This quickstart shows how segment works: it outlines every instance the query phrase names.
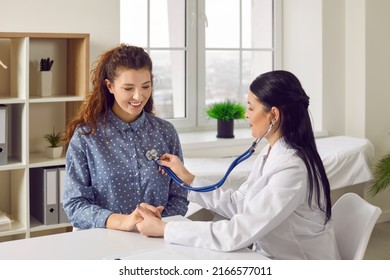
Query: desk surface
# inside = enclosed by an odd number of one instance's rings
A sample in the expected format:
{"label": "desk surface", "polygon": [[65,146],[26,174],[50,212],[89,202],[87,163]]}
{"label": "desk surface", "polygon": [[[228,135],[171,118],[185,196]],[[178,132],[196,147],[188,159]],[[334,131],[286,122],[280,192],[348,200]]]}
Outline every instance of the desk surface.
{"label": "desk surface", "polygon": [[136,232],[128,232],[106,229],[92,229],[46,236],[0,243],[0,259],[15,260],[28,260],[32,259],[43,260],[90,260],[113,259],[117,258],[126,259],[149,260],[179,260],[200,259],[200,260],[249,259],[268,259],[265,257],[248,249],[232,252],[218,252],[199,248],[187,247],[178,245],[168,244],[161,238],[150,238],[143,236]]}

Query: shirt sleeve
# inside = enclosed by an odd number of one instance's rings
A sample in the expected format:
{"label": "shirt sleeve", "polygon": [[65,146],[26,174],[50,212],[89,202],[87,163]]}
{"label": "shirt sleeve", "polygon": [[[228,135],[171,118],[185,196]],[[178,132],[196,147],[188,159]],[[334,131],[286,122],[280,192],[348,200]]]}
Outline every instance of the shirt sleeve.
{"label": "shirt sleeve", "polygon": [[271,175],[267,177],[268,182],[264,184],[264,178],[260,178],[251,185],[251,190],[248,189],[242,211],[234,216],[229,220],[223,220],[216,222],[169,222],[165,228],[164,238],[166,242],[211,249],[221,251],[231,251],[244,248],[252,244],[266,235],[291,215],[298,206],[303,203],[306,196],[307,188],[307,177],[305,169],[300,165],[295,164],[289,166],[281,167]]}
{"label": "shirt sleeve", "polygon": [[[211,192],[202,192],[190,191],[188,197],[189,201],[196,203],[201,206],[226,218],[229,219],[233,216],[242,211],[244,201],[248,186],[248,178],[235,192],[231,189],[223,190],[221,187]],[[210,185],[211,183],[210,181],[202,177],[196,176],[191,186],[194,188]],[[268,145],[260,152],[256,159],[254,164],[257,165],[261,164],[263,156],[268,150]]]}
{"label": "shirt sleeve", "polygon": [[[168,202],[165,208],[162,213],[162,216],[166,217],[167,216],[181,215],[184,216],[188,210],[188,206],[189,202],[187,199],[188,191],[177,184],[171,179],[169,185],[169,193]],[[178,156],[183,163],[183,155],[179,138],[177,132],[172,125],[172,131],[170,134],[173,138],[168,142],[171,143],[170,148],[170,153]]]}
{"label": "shirt sleeve", "polygon": [[88,160],[86,155],[82,148],[81,138],[77,134],[77,129],[69,145],[66,156],[66,170],[63,207],[72,225],[73,226],[82,229],[95,228],[93,227],[104,228],[108,217],[112,212],[94,203],[94,199],[93,186],[91,186],[90,174],[88,164]]}

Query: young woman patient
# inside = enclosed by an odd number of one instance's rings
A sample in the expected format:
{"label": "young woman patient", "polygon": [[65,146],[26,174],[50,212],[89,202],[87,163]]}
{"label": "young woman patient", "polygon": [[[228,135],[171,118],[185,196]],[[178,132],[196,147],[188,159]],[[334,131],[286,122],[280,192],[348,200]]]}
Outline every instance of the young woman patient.
{"label": "young woman patient", "polygon": [[153,85],[152,62],[148,54],[140,47],[122,44],[102,54],[93,72],[92,89],[76,118],[69,124],[66,136],[67,143],[65,188],[63,206],[73,227],[84,229],[96,227],[104,227],[128,231],[133,230],[137,222],[142,220],[135,207],[142,202],[152,205],[161,205],[159,208],[150,207],[156,217],[186,214],[188,205],[187,191],[174,184],[170,178],[159,173],[154,162],[147,159],[145,153],[149,150],[153,149],[162,154],[168,151],[182,160],[182,152],[177,132],[171,123],[153,115]]}

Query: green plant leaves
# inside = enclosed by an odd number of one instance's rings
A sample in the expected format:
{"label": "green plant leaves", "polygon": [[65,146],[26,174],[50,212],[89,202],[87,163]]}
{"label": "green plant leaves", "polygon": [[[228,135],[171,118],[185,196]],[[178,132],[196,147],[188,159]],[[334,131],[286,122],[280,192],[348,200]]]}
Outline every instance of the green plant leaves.
{"label": "green plant leaves", "polygon": [[43,57],[40,61],[40,71],[50,71],[52,66],[54,62],[53,60],[50,60],[49,56],[47,59],[43,59]]}
{"label": "green plant leaves", "polygon": [[55,133],[53,128],[53,132],[50,134],[48,134],[44,135],[44,138],[49,142],[51,146],[49,147],[57,147],[62,140],[62,134],[61,132]]}
{"label": "green plant leaves", "polygon": [[374,169],[373,176],[374,176],[374,180],[373,184],[369,187],[369,192],[371,196],[374,196],[385,189],[390,186],[390,154],[387,154],[378,162]]}
{"label": "green plant leaves", "polygon": [[245,117],[246,108],[241,103],[228,100],[227,101],[216,103],[210,106],[206,109],[206,113],[210,118],[222,120],[244,119]]}

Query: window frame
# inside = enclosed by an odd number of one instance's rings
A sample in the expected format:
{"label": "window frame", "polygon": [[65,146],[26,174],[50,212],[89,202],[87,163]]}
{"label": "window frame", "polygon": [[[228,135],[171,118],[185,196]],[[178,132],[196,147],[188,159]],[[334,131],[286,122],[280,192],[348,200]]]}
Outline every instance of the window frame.
{"label": "window frame", "polygon": [[[186,40],[184,48],[177,48],[173,47],[167,48],[154,48],[150,46],[150,1],[147,0],[147,13],[148,17],[147,22],[147,46],[143,46],[147,52],[159,50],[185,50],[185,67],[186,71],[185,80],[185,117],[181,118],[165,118],[174,125],[179,132],[209,130],[216,127],[216,121],[207,119],[205,114],[206,104],[206,88],[204,75],[199,75],[205,68],[205,17],[203,12],[205,9],[205,0],[186,0],[185,23],[185,40]],[[273,62],[273,69],[278,69],[282,68],[282,0],[273,0]],[[262,50],[255,48],[234,48],[234,50],[242,51],[249,50]],[[235,125],[239,127],[247,126],[246,122],[239,122]],[[232,50],[230,47],[226,49]]]}
{"label": "window frame", "polygon": [[[197,83],[200,90],[199,90],[202,94],[198,95],[197,104],[198,108],[196,118],[196,129],[205,130],[217,127],[216,126],[216,120],[209,120],[204,113],[206,106],[206,91],[205,93],[206,85],[205,76],[199,72],[204,70],[206,66],[204,65],[206,52],[205,41],[205,34],[204,21],[205,16],[199,14],[205,10],[205,0],[198,0],[197,5],[198,19],[202,19],[198,21],[197,41],[198,39],[197,50],[198,61],[197,66]],[[273,69],[280,69],[282,65],[282,0],[273,0],[273,46],[271,49],[273,53]],[[217,50],[235,50],[241,52],[249,50],[261,51],[270,49],[266,48],[245,48],[241,46],[238,48],[215,48]],[[236,127],[247,127],[246,121],[236,121]],[[242,65],[240,61],[240,78],[242,73],[241,69]],[[242,24],[241,11],[240,12],[240,25]],[[206,48],[209,50],[213,50],[214,48]],[[173,119],[169,120],[174,123]],[[240,33],[241,31],[241,25],[240,27]]]}

